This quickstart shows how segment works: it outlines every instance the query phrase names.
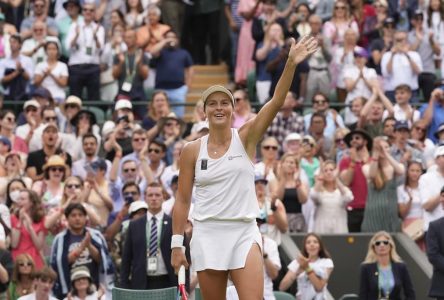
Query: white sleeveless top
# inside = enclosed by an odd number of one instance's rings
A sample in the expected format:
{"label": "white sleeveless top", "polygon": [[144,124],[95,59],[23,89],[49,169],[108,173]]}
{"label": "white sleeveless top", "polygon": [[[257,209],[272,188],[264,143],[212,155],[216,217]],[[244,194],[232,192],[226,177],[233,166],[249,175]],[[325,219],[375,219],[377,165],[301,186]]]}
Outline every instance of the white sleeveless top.
{"label": "white sleeveless top", "polygon": [[259,212],[258,202],[256,196],[254,182],[255,177],[253,164],[245,150],[238,133],[237,129],[232,128],[232,139],[228,151],[221,157],[217,159],[210,158],[207,151],[208,135],[201,138],[201,142],[199,154],[196,162],[194,183],[195,187],[194,196],[195,200],[194,204],[193,217],[196,221],[213,220],[242,221],[250,222],[255,219]]}

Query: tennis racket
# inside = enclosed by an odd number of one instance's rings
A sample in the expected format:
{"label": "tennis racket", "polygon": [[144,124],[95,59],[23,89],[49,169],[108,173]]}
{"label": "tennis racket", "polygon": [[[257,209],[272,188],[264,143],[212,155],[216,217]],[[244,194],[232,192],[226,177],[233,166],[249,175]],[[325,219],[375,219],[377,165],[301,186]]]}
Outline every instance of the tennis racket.
{"label": "tennis racket", "polygon": [[188,299],[185,287],[185,267],[182,265],[179,270],[178,277],[178,283],[177,300],[188,300]]}

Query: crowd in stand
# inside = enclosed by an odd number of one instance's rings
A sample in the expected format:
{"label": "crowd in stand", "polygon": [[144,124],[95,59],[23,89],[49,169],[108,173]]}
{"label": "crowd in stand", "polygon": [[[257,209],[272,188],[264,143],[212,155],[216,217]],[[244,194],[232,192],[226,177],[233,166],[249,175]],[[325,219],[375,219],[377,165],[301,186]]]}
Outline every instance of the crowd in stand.
{"label": "crowd in stand", "polygon": [[[184,119],[186,96],[193,82],[193,64],[218,64],[224,60],[230,67],[235,103],[232,127],[239,128],[256,115],[251,102],[263,104],[272,96],[284,68],[291,39],[309,34],[318,38],[319,50],[297,67],[291,87],[284,104],[266,133],[257,151],[255,184],[260,213],[257,218],[264,245],[265,299],[274,299],[273,288],[287,291],[297,279],[297,299],[323,299],[334,264],[319,235],[358,232],[376,233],[371,240],[361,273],[360,299],[395,299],[403,293],[406,299],[415,299],[415,293],[407,270],[396,251],[395,243],[388,232],[405,232],[428,254],[437,271],[442,273],[443,250],[435,243],[429,248],[425,242],[430,223],[444,217],[444,92],[439,85],[444,66],[444,2],[437,0],[308,0],[186,0],[1,0],[0,5],[0,233],[0,299],[110,299],[112,285],[133,289],[156,289],[177,285],[177,278],[170,264],[171,218],[178,181],[180,153],[186,142],[195,140],[208,133],[203,101],[196,102],[192,120]],[[282,265],[278,249],[285,233],[308,233],[296,260],[292,261],[285,276],[278,276]],[[90,101],[109,102],[113,114],[103,124],[99,120]],[[191,293],[198,284],[192,266],[187,275],[187,288]],[[189,245],[193,230],[192,211],[185,232],[185,245]],[[3,104],[3,100],[24,102],[20,111]],[[444,298],[444,292],[435,292],[431,296]],[[227,296],[236,293],[229,286]]]}

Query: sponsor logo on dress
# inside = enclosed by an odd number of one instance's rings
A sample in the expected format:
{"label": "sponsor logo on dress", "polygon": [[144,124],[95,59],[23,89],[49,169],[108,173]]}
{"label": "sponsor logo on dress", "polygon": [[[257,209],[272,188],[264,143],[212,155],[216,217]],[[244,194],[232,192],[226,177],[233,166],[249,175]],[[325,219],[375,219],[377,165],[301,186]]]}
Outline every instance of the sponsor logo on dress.
{"label": "sponsor logo on dress", "polygon": [[228,160],[232,160],[236,158],[240,158],[243,156],[241,155],[233,155],[235,156],[230,156],[229,155]]}

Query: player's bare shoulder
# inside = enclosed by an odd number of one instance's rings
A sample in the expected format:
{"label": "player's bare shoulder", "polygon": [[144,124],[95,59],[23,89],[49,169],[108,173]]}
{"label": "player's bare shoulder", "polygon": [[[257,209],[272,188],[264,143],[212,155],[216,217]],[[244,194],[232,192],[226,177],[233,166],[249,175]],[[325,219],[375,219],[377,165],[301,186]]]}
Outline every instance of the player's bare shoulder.
{"label": "player's bare shoulder", "polygon": [[187,142],[184,146],[181,152],[181,163],[183,163],[189,165],[194,165],[195,164],[199,154],[201,143],[201,138],[200,138],[193,141]]}

